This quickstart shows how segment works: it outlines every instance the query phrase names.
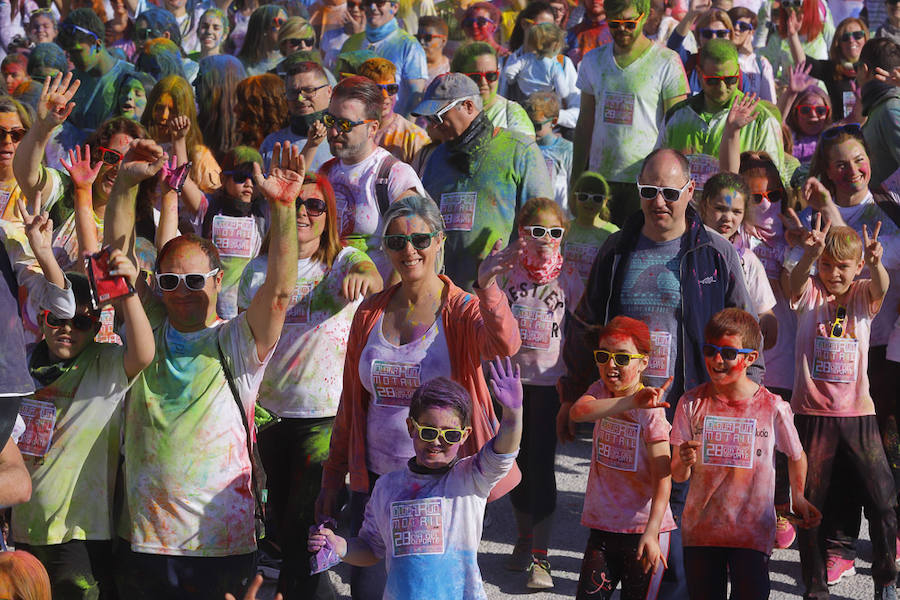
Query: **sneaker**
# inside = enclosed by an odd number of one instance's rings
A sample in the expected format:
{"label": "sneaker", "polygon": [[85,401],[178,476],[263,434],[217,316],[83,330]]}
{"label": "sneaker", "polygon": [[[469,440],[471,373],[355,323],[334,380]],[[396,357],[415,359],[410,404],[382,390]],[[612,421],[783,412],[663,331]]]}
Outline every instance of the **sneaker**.
{"label": "sneaker", "polygon": [[796,531],[793,525],[783,516],[777,516],[776,527],[775,548],[781,549],[785,549],[790,547],[796,538]]}
{"label": "sneaker", "polygon": [[881,587],[876,584],[875,592],[874,596],[875,600],[897,600],[896,588],[894,584],[892,583]]}
{"label": "sneaker", "polygon": [[529,578],[526,586],[531,589],[546,589],[553,588],[553,581],[551,576],[550,565],[549,561],[534,558],[529,568],[530,573]]}
{"label": "sneaker", "polygon": [[504,565],[507,570],[514,571],[523,572],[529,569],[533,562],[531,550],[531,540],[527,540],[526,543],[517,543],[514,548],[512,553],[508,557]]}
{"label": "sneaker", "polygon": [[856,575],[854,560],[845,559],[835,555],[829,555],[826,560],[827,580],[828,585],[834,585],[841,581],[844,577]]}

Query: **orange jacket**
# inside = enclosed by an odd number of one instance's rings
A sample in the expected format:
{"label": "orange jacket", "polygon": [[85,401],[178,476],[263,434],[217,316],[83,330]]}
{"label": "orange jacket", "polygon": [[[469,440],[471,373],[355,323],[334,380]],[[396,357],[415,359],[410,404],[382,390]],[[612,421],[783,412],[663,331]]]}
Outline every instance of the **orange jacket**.
{"label": "orange jacket", "polygon": [[[496,434],[499,425],[480,363],[496,356],[512,356],[519,350],[521,343],[517,321],[510,310],[505,294],[494,284],[486,289],[476,291],[477,296],[454,285],[448,277],[440,277],[448,285],[447,298],[441,312],[450,358],[452,379],[467,389],[473,401],[472,433],[459,451],[461,456],[473,455]],[[369,336],[400,283],[365,300],[357,310],[350,331],[343,376],[343,391],[334,423],[328,458],[324,464],[322,488],[335,490],[341,487],[349,470],[351,490],[368,494],[370,489],[366,458],[367,411],[370,404],[370,396],[359,379],[358,363]],[[512,489],[522,477],[515,465],[513,469],[492,491],[490,499],[496,499]]]}

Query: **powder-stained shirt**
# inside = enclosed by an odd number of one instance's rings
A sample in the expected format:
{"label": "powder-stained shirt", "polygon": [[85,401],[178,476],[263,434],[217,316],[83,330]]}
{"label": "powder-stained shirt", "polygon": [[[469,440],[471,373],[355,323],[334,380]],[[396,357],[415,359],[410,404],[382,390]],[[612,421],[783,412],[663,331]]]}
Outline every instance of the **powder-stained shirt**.
{"label": "powder-stained shirt", "polygon": [[412,598],[426,598],[434,600],[487,600],[477,559],[487,497],[491,489],[512,467],[516,454],[497,454],[494,450],[494,441],[489,441],[475,455],[459,460],[448,472],[441,474],[421,474],[411,471],[408,466],[378,479],[366,508],[364,521],[359,535],[376,556],[385,560],[387,578],[383,598],[387,600],[406,600]]}
{"label": "powder-stained shirt", "polygon": [[569,218],[574,217],[569,210],[568,197],[568,184],[571,174],[573,155],[573,143],[556,134],[552,134],[537,141],[543,156],[553,183],[554,193],[553,198],[563,209]]}
{"label": "powder-stained shirt", "polygon": [[[649,409],[634,409],[598,420],[594,423],[591,462],[581,521],[582,525],[594,529],[616,533],[643,534],[649,521],[652,501],[658,482],[652,475],[648,445],[659,442],[668,443],[671,427],[662,408]],[[603,382],[599,380],[590,386],[585,395],[600,398],[612,397]],[[666,532],[677,528],[667,502],[659,532]]]}
{"label": "powder-stained shirt", "polygon": [[[255,552],[254,502],[251,491],[252,466],[247,452],[246,427],[251,426],[258,389],[271,353],[260,361],[246,312],[229,321],[219,321],[197,332],[183,333],[174,329],[153,300],[145,301],[156,341],[156,358],[136,380],[126,405],[124,447],[127,512],[121,531],[135,552],[166,555],[217,557]],[[217,340],[229,364],[249,424],[242,424],[241,416],[219,360]]]}
{"label": "powder-stained shirt", "polygon": [[[317,418],[336,415],[342,388],[343,369],[350,326],[361,297],[352,301],[344,298],[341,291],[343,280],[352,269],[361,263],[372,263],[364,253],[352,247],[345,247],[335,258],[331,268],[312,258],[298,260],[298,274],[280,339],[263,378],[259,392],[259,403],[284,418]],[[243,273],[238,294],[238,305],[241,310],[247,310],[253,297],[265,281],[269,256],[263,255],[253,259]]]}
{"label": "powder-stained shirt", "polygon": [[74,540],[108,540],[113,538],[113,501],[120,448],[123,400],[130,383],[124,369],[124,348],[118,345],[91,343],[76,358],[71,368],[45,387],[36,382],[37,392],[23,400],[20,412],[26,422],[28,435],[20,439],[20,448],[32,481],[32,495],[30,501],[13,507],[12,538],[17,542],[36,545],[60,544]]}
{"label": "powder-stained shirt", "polygon": [[522,106],[516,102],[507,99],[498,95],[495,100],[491,105],[484,108],[484,113],[495,127],[500,127],[514,131],[525,135],[534,137],[535,133],[533,124]]}
{"label": "powder-stained shirt", "polygon": [[739,401],[728,401],[718,396],[710,383],[705,383],[685,393],[678,402],[669,441],[675,449],[688,440],[700,441],[697,462],[693,465],[689,490],[681,525],[684,546],[746,548],[770,554],[774,543],[776,518],[773,498],[775,487],[774,450],[782,452],[792,460],[799,460],[803,451],[793,420],[790,405],[761,385],[751,398]]}
{"label": "powder-stained shirt", "polygon": [[[791,305],[797,314],[797,322],[795,378],[791,404],[797,414],[837,417],[875,415],[874,404],[870,394],[867,370],[871,323],[881,306],[881,301],[871,302],[869,296],[870,279],[854,281],[841,304],[825,288],[817,277],[810,278],[805,290]],[[841,324],[842,332],[833,329],[842,305],[846,314]]]}
{"label": "powder-stained shirt", "polygon": [[422,177],[426,190],[439,206],[444,217],[447,240],[445,244],[445,271],[455,284],[465,289],[471,289],[477,273],[477,263],[485,257],[499,238],[506,245],[514,232],[516,214],[528,199],[535,197],[553,198],[553,188],[543,157],[535,141],[521,134],[499,129],[477,160],[469,174],[463,173],[450,159],[448,144],[440,144],[428,159]]}
{"label": "powder-stained shirt", "polygon": [[688,84],[680,58],[674,51],[652,45],[632,63],[623,69],[617,64],[613,54],[614,44],[607,44],[589,52],[581,63],[577,85],[582,92],[595,97],[594,129],[592,133],[589,163],[590,170],[598,172],[609,181],[631,183],[636,181],[643,159],[655,148],[664,117],[666,101],[688,93]]}
{"label": "powder-stained shirt", "polygon": [[563,255],[566,263],[574,265],[583,281],[586,285],[594,262],[600,249],[611,234],[618,231],[618,227],[611,223],[602,220],[599,226],[585,227],[573,222],[567,231],[563,247]]}
{"label": "powder-stained shirt", "polygon": [[512,361],[521,368],[521,379],[524,384],[543,386],[554,386],[559,377],[566,372],[561,353],[561,341],[565,317],[573,313],[584,292],[584,286],[574,266],[564,263],[558,277],[543,285],[533,283],[520,265],[497,277],[497,284],[505,293],[512,311],[518,322],[522,346]]}

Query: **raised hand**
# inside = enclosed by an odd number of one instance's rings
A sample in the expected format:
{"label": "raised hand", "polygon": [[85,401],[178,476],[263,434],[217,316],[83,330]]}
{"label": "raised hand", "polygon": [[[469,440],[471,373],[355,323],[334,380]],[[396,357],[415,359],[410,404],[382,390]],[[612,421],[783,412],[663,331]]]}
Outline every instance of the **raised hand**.
{"label": "raised hand", "polygon": [[138,275],[138,270],[134,263],[128,258],[126,254],[119,249],[114,249],[110,251],[109,263],[110,267],[109,274],[113,276],[123,276],[133,287],[136,283]]}
{"label": "raised hand", "polygon": [[59,73],[51,79],[46,77],[37,106],[37,122],[50,129],[62,124],[68,118],[76,104],[71,101],[80,86],[80,80],[76,79],[72,82],[73,76],[71,72],[65,74]]}
{"label": "raised hand", "polygon": [[743,96],[740,99],[733,102],[726,120],[725,128],[731,131],[739,130],[750,123],[756,118],[759,99],[756,94],[751,93]]}
{"label": "raised hand", "polygon": [[867,266],[873,267],[880,263],[883,255],[883,248],[881,244],[878,240],[878,236],[881,228],[882,222],[878,221],[870,239],[867,227],[864,223],[862,232],[863,234],[864,259]]}
{"label": "raised hand", "polygon": [[[243,600],[257,600],[257,595],[263,584],[263,575],[257,574],[246,591]],[[226,592],[225,596],[225,600],[236,600],[232,594]],[[282,593],[275,594],[274,600],[283,600]]]}
{"label": "raised hand", "polygon": [[799,33],[799,30],[802,24],[802,17],[799,12],[791,9],[787,9],[787,16],[786,23],[788,35],[795,35]]}
{"label": "raised hand", "polygon": [[679,456],[684,467],[689,468],[693,466],[697,461],[697,450],[700,446],[702,442],[695,440],[689,440],[679,445]]}
{"label": "raised hand", "polygon": [[791,67],[790,68],[789,91],[795,94],[801,94],[813,82],[809,74],[813,65],[803,62]]}
{"label": "raised hand", "polygon": [[324,124],[319,119],[310,124],[308,131],[308,135],[306,145],[308,147],[319,146],[326,138],[327,130]]}
{"label": "raised hand", "polygon": [[90,189],[96,178],[103,163],[99,161],[92,166],[90,160],[91,156],[89,144],[83,147],[76,145],[75,150],[69,150],[68,155],[69,159],[67,164],[66,159],[60,159],[60,162],[69,174],[72,182],[76,188],[85,189]]}
{"label": "raised hand", "polygon": [[689,11],[697,15],[701,14],[707,11],[711,6],[711,0],[691,0],[689,4]]}
{"label": "raised hand", "polygon": [[817,213],[812,229],[807,231],[802,241],[805,252],[811,253],[814,257],[818,258],[824,252],[826,236],[831,226],[831,222],[826,219],[823,227],[821,213]]}
{"label": "raised hand", "polygon": [[478,286],[483,289],[493,283],[496,276],[510,270],[521,261],[524,253],[524,246],[521,237],[504,249],[502,240],[497,240],[494,245],[490,253],[482,262],[478,270]]}
{"label": "raised hand", "polygon": [[185,138],[189,131],[191,124],[190,120],[187,116],[179,115],[170,120],[168,127],[168,130],[171,136],[173,142]]}
{"label": "raised hand", "polygon": [[669,408],[670,404],[664,401],[666,391],[673,381],[673,377],[670,376],[659,388],[648,387],[644,387],[636,392],[633,396],[635,407],[639,409]]}
{"label": "raised hand", "polygon": [[505,363],[500,357],[496,357],[489,365],[489,370],[491,377],[490,385],[496,399],[505,409],[518,410],[522,408],[523,398],[523,390],[520,378],[520,369],[517,364],[514,369],[510,358],[506,356]]}
{"label": "raised hand", "polygon": [[276,202],[286,205],[294,205],[296,199],[300,194],[305,174],[305,161],[297,149],[291,143],[282,144],[276,143],[273,150],[270,175],[265,178],[258,163],[253,164],[253,177],[255,185],[270,202]]}
{"label": "raised hand", "polygon": [[874,76],[877,80],[888,83],[892,85],[900,87],[900,67],[898,67],[889,72],[880,67],[875,67]]}
{"label": "raised hand", "polygon": [[21,194],[16,199],[17,206],[24,222],[26,236],[35,256],[52,257],[53,220],[49,218],[49,214],[41,209],[41,192],[37,191],[32,202],[31,213],[27,208]]}
{"label": "raised hand", "polygon": [[139,139],[133,141],[124,156],[120,164],[116,180],[121,180],[131,186],[137,185],[142,181],[154,176],[161,170],[167,159],[167,155],[157,143],[149,139]]}
{"label": "raised hand", "polygon": [[802,193],[807,205],[816,210],[824,210],[829,207],[832,200],[831,193],[819,179],[815,177],[809,177],[804,185],[802,189]]}

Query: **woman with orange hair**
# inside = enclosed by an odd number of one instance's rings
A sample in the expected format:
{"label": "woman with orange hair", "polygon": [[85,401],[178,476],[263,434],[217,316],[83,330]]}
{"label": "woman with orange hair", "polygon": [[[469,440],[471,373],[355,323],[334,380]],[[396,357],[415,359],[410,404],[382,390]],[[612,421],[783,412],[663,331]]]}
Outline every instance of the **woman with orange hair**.
{"label": "woman with orange hair", "polygon": [[769,34],[766,45],[759,53],[767,58],[772,65],[774,73],[786,72],[792,63],[791,50],[788,42],[792,28],[798,33],[804,55],[823,61],[828,58],[828,44],[834,35],[834,24],[827,4],[821,0],[781,0],[777,6],[773,5],[772,19],[775,24],[775,31]]}
{"label": "woman with orange hair", "polygon": [[235,91],[236,99],[235,108],[240,144],[258,149],[266,137],[284,127],[288,114],[284,81],[277,75],[268,73],[249,77],[239,83]]}
{"label": "woman with orange hair", "polygon": [[51,600],[51,588],[48,575],[43,565],[32,555],[23,551],[16,551],[12,552],[0,552],[0,598],[11,600]]}

